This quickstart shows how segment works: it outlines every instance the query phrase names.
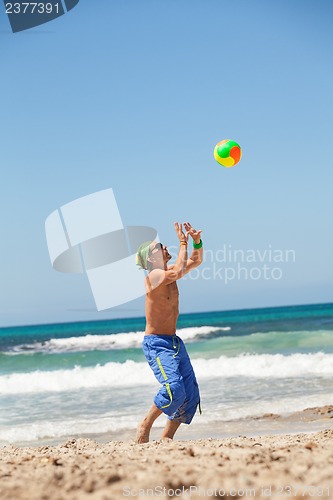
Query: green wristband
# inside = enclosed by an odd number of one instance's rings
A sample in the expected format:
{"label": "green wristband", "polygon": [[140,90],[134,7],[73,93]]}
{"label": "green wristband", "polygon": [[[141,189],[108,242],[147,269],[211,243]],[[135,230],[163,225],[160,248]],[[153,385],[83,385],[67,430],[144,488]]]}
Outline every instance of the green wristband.
{"label": "green wristband", "polygon": [[199,249],[201,248],[203,244],[201,238],[200,241],[197,245],[194,241],[193,239],[193,248],[195,249]]}

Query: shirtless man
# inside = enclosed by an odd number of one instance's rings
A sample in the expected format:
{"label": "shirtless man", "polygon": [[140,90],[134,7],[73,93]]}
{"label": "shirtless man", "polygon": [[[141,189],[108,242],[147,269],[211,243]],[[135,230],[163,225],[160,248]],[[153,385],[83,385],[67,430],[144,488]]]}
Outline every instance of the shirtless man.
{"label": "shirtless man", "polygon": [[[137,264],[149,272],[145,282],[146,290],[146,326],[145,335],[142,346],[145,356],[157,379],[162,385],[147,415],[139,425],[136,438],[136,443],[143,443],[148,442],[151,428],[157,417],[164,413],[169,417],[162,435],[162,439],[173,439],[175,433],[181,423],[190,424],[200,402],[199,389],[192,366],[183,341],[175,334],[177,321],[179,313],[178,304],[179,294],[176,281],[201,264],[203,255],[201,236],[201,230],[197,231],[187,221],[184,225],[185,234],[181,224],[175,223],[175,228],[180,244],[177,260],[175,264],[168,266],[168,262],[171,258],[166,246],[155,241],[142,244],[138,249],[137,258]],[[189,235],[193,241],[193,250],[189,259],[187,249]]]}

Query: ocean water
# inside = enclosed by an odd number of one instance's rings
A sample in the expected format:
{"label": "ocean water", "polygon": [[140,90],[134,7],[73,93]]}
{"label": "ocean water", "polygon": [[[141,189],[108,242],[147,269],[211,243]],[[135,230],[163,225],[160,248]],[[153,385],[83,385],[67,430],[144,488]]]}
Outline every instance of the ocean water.
{"label": "ocean water", "polygon": [[[114,320],[5,328],[0,329],[0,445],[11,443],[59,442],[73,436],[118,437],[125,432],[134,434],[138,422],[148,409],[159,386],[143,356],[141,346],[145,325],[144,317]],[[200,387],[203,414],[195,416],[192,425],[217,426],[234,419],[244,419],[268,413],[287,414],[310,407],[333,404],[333,304],[311,305],[232,311],[222,311],[180,315],[177,333],[184,341],[190,354]],[[165,425],[162,416],[156,423],[156,427]]]}

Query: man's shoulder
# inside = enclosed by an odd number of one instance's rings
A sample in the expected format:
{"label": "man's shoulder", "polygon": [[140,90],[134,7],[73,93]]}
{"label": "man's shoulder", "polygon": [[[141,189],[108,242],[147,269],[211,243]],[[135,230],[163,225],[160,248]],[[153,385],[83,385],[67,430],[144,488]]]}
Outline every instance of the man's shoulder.
{"label": "man's shoulder", "polygon": [[173,278],[173,273],[169,273],[167,272],[173,271],[175,266],[171,265],[167,267],[167,270],[159,269],[153,269],[146,277],[146,290],[148,293],[160,287],[160,285],[166,285],[166,286],[175,281],[175,279],[170,282],[168,282],[168,278]]}
{"label": "man's shoulder", "polygon": [[153,269],[146,277],[146,292],[150,292],[156,289],[163,282],[165,271],[161,269]]}

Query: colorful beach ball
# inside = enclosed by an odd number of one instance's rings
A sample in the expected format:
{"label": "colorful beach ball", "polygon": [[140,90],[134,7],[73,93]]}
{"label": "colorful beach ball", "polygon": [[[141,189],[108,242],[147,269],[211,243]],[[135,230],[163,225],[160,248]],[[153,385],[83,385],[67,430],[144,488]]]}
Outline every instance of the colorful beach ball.
{"label": "colorful beach ball", "polygon": [[237,142],[230,140],[223,140],[217,144],[214,149],[214,156],[216,161],[221,165],[228,168],[232,167],[240,161],[242,154],[241,148]]}

